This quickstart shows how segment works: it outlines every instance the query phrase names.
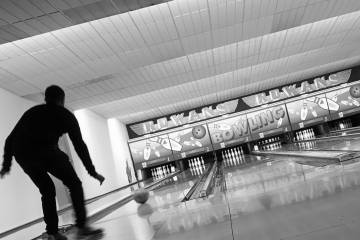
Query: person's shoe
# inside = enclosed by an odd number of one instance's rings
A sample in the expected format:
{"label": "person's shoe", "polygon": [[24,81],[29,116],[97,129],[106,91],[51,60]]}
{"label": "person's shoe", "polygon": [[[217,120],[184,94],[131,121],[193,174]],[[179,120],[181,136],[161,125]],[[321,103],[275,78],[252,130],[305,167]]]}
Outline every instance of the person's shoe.
{"label": "person's shoe", "polygon": [[77,235],[77,236],[79,239],[84,238],[90,236],[99,236],[103,235],[103,229],[97,229],[87,226],[86,226],[82,228],[78,228]]}
{"label": "person's shoe", "polygon": [[51,240],[65,240],[69,239],[65,236],[59,233],[55,233],[57,234],[45,234],[48,236],[44,239]]}

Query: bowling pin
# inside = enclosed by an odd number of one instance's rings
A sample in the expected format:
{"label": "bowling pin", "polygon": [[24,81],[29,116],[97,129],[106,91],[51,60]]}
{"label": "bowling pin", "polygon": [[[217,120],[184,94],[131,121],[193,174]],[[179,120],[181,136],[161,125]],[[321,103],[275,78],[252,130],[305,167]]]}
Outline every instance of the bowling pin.
{"label": "bowling pin", "polygon": [[167,175],[165,166],[162,166],[162,170],[165,177]]}
{"label": "bowling pin", "polygon": [[159,179],[160,177],[159,169],[157,168],[153,171],[155,171],[156,178]]}
{"label": "bowling pin", "polygon": [[222,161],[224,165],[224,167],[227,167],[226,159],[224,158],[223,157],[223,161]]}
{"label": "bowling pin", "polygon": [[300,117],[302,121],[306,120],[306,119],[308,112],[307,103],[303,103],[303,107],[301,109]]}
{"label": "bowling pin", "polygon": [[228,159],[227,163],[228,161],[228,166],[232,166],[231,158],[231,154],[230,150],[226,150],[228,151]]}
{"label": "bowling pin", "polygon": [[237,164],[236,161],[237,155],[236,157],[235,149],[231,149],[233,150],[233,164],[236,165]]}
{"label": "bowling pin", "polygon": [[192,176],[194,176],[194,172],[193,168],[189,167],[191,168],[189,168]]}
{"label": "bowling pin", "polygon": [[235,164],[235,157],[236,156],[232,155],[230,160],[233,167]]}
{"label": "bowling pin", "polygon": [[151,147],[149,141],[148,143],[147,141],[146,146],[143,153],[144,155],[144,160],[149,160],[151,152]]}
{"label": "bowling pin", "polygon": [[235,165],[238,165],[239,163],[239,156],[235,148],[234,153],[235,157],[234,161],[235,159]]}
{"label": "bowling pin", "polygon": [[162,178],[163,177],[163,173],[161,167],[157,168],[159,169],[158,172],[159,173],[159,177]]}
{"label": "bowling pin", "polygon": [[299,132],[299,138],[300,140],[304,140],[302,132]]}
{"label": "bowling pin", "polygon": [[228,167],[231,166],[230,161],[230,152],[229,154],[227,149],[226,151],[226,162]]}
{"label": "bowling pin", "polygon": [[199,168],[197,167],[195,167],[195,169],[196,175],[200,175],[201,173]]}
{"label": "bowling pin", "polygon": [[201,167],[197,168],[199,169],[199,173],[202,174],[203,174],[203,168]]}

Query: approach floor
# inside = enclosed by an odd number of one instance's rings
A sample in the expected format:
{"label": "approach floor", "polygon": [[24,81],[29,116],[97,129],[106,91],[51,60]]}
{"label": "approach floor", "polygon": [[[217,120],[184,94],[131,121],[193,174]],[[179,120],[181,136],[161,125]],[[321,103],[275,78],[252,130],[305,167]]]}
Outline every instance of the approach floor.
{"label": "approach floor", "polygon": [[[174,181],[171,185],[153,190],[148,203],[140,205],[132,201],[96,223],[96,226],[104,228],[107,232],[103,239],[134,239],[138,240],[163,239],[220,239],[273,240],[337,239],[358,239],[360,232],[360,162],[356,161],[344,165],[336,164],[331,164],[324,167],[315,167],[296,163],[296,159],[277,157],[270,157],[270,161],[256,160],[246,168],[242,165],[227,166],[224,170],[227,190],[223,192],[205,199],[199,199],[187,202],[180,202],[187,188],[195,181],[187,171],[178,184]],[[331,145],[336,148],[336,142]],[[193,179],[186,181],[188,177]]]}
{"label": "approach floor", "polygon": [[[146,204],[141,205],[132,201],[115,210],[105,217],[94,223],[94,226],[104,228],[106,233],[102,239],[111,240],[149,240],[154,239],[178,240],[182,239],[211,240],[230,240],[234,239],[255,240],[337,240],[341,239],[358,240],[360,235],[360,161],[356,160],[343,164],[335,164],[331,162],[323,167],[319,167],[298,163],[299,158],[280,156],[259,157],[247,156],[245,165],[238,161],[234,161],[224,167],[224,177],[226,185],[226,190],[204,199],[198,199],[186,202],[181,202],[186,193],[200,176],[195,176],[188,170],[158,187],[151,190],[150,198]],[[333,141],[330,146],[319,142],[322,150],[333,148],[338,150],[348,144],[341,141]],[[360,150],[359,144],[360,140],[355,139],[350,141],[353,150]],[[316,158],[306,157],[306,161],[316,161]],[[74,239],[70,233],[68,239]]]}

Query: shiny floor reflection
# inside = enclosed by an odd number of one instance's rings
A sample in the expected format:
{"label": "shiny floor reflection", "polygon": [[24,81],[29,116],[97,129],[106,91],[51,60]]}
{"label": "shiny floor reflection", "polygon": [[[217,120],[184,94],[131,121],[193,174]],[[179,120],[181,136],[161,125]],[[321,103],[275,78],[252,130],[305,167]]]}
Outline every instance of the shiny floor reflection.
{"label": "shiny floor reflection", "polygon": [[141,205],[131,202],[95,224],[106,229],[106,236],[102,239],[210,239],[244,239],[265,240],[278,239],[358,239],[360,231],[360,163],[356,161],[346,165],[329,165],[325,167],[317,167],[298,164],[290,159],[281,159],[277,158],[270,162],[257,164],[247,168],[241,167],[226,168],[224,172],[227,190],[223,193],[211,196],[209,198],[183,202],[178,201],[185,190],[191,186],[185,175],[180,182],[153,191],[147,204]]}

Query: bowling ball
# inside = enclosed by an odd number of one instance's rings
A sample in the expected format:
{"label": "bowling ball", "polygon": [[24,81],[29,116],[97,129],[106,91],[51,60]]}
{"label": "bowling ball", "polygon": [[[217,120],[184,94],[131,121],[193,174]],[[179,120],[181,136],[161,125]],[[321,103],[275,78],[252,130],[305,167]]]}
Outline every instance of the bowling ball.
{"label": "bowling ball", "polygon": [[145,189],[139,189],[134,192],[133,197],[135,201],[136,202],[140,204],[143,204],[148,200],[149,196],[149,191]]}
{"label": "bowling ball", "polygon": [[197,126],[193,127],[192,132],[193,137],[197,139],[200,139],[204,137],[206,133],[206,131],[205,127],[200,125],[201,126]]}
{"label": "bowling ball", "polygon": [[138,216],[143,217],[147,217],[151,215],[154,211],[150,204],[144,203],[146,204],[142,204],[138,206],[137,212]]}
{"label": "bowling ball", "polygon": [[360,84],[356,84],[356,85],[351,86],[349,91],[351,96],[351,97],[355,98],[359,98],[360,96]]}

